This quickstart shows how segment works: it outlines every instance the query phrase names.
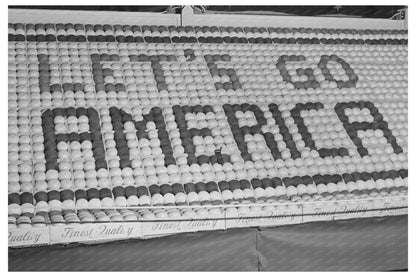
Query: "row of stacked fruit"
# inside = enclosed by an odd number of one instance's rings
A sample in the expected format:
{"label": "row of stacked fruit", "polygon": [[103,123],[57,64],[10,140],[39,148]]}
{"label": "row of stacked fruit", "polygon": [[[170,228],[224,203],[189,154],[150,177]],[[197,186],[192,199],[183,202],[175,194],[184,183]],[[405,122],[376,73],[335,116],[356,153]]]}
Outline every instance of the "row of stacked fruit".
{"label": "row of stacked fruit", "polygon": [[206,43],[286,43],[317,44],[322,43],[327,44],[377,44],[381,42],[385,44],[407,44],[407,30],[371,30],[310,28],[252,27],[198,26],[186,26],[126,25],[74,24],[70,23],[62,24],[36,24],[8,23],[9,41],[58,41],[81,42],[89,41],[108,42],[123,42],[172,43],[193,43],[197,42]]}

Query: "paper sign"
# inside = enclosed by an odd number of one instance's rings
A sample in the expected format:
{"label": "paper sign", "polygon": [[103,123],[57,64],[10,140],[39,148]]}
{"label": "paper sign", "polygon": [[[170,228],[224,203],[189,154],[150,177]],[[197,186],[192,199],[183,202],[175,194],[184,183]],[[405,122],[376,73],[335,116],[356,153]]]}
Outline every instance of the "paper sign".
{"label": "paper sign", "polygon": [[374,211],[373,212],[374,207],[373,203],[368,201],[358,201],[355,203],[347,202],[339,204],[338,212],[334,215],[334,220],[340,220],[356,218],[364,218],[373,217]]}
{"label": "paper sign", "polygon": [[49,237],[49,227],[34,227],[26,229],[14,228],[9,228],[8,233],[8,247],[24,246],[39,245],[44,244],[48,244],[50,240]]}
{"label": "paper sign", "polygon": [[169,234],[189,232],[203,231],[225,229],[225,224],[224,215],[219,215],[213,218],[200,218],[202,219],[194,218],[187,218],[180,220],[161,221],[145,222],[141,222],[142,228],[143,236],[148,236],[165,234]]}
{"label": "paper sign", "polygon": [[133,238],[137,238],[141,236],[141,228],[140,223],[134,222],[136,223],[123,223],[83,224],[76,225],[70,226],[51,226],[50,228],[51,236],[50,234],[51,243],[60,243],[81,242],[94,241],[111,240]]}
{"label": "paper sign", "polygon": [[333,221],[335,216],[335,214],[339,212],[340,206],[334,203],[326,206],[321,205],[321,206],[312,205],[312,206],[308,205],[304,206],[303,209],[303,223],[307,222],[322,221]]}
{"label": "paper sign", "polygon": [[374,216],[380,217],[383,216],[390,216],[407,214],[408,212],[408,205],[407,198],[403,199],[391,199],[381,202],[379,202],[375,203],[376,211],[374,211]]}
{"label": "paper sign", "polygon": [[226,213],[226,228],[237,228],[259,226],[277,226],[282,225],[297,224],[302,223],[302,216],[301,209],[297,208],[291,208],[293,209],[281,210],[259,211],[253,212],[253,211],[233,213]]}

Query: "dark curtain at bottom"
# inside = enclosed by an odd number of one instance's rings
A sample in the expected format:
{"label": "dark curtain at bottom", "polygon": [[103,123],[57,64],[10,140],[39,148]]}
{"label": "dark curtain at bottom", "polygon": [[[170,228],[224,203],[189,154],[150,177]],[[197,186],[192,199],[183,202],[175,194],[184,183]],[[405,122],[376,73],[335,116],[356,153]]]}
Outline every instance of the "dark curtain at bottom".
{"label": "dark curtain at bottom", "polygon": [[329,222],[320,222],[291,226],[286,226],[270,229],[266,229],[258,233],[258,247],[261,270],[270,271],[380,271],[404,269],[408,268],[408,225],[407,216],[398,216],[396,217],[376,218]]}
{"label": "dark curtain at bottom", "polygon": [[43,247],[9,250],[9,270],[24,271],[153,271],[243,271],[257,270],[256,239],[256,232],[252,229],[241,229],[237,230],[184,234],[145,240],[131,240],[88,245],[70,245],[66,246],[58,245]]}
{"label": "dark curtain at bottom", "polygon": [[113,242],[91,245],[61,245],[16,249],[9,249],[9,271],[16,271],[258,271],[377,271],[406,269],[408,265],[407,250],[408,233],[407,229],[408,223],[407,216],[349,220],[343,221],[310,223],[298,225],[260,229],[252,228],[184,234],[146,240],[133,240]]}

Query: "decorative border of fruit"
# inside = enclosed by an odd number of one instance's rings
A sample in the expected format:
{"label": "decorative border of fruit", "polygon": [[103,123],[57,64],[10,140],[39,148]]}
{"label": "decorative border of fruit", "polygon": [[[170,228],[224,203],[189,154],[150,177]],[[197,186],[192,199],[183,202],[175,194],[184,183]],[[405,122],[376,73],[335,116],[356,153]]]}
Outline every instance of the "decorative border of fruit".
{"label": "decorative border of fruit", "polygon": [[[76,243],[96,243],[106,241],[129,239],[145,239],[181,233],[216,230],[224,230],[233,228],[256,227],[270,227],[282,225],[300,224],[309,222],[342,220],[354,218],[364,218],[403,215],[408,213],[408,197],[399,197],[377,198],[361,200],[348,200],[328,201],[282,204],[220,205],[221,213],[214,215],[203,215],[191,218],[184,217],[178,218],[168,218],[148,220],[140,220],[133,222],[123,222],[72,224],[57,224],[40,227],[18,228],[9,228],[8,233],[9,247],[21,247],[41,245]],[[138,207],[132,210],[145,209],[169,209],[169,207]],[[257,211],[249,210],[253,205],[262,208]],[[245,207],[247,210],[237,210],[238,207]],[[189,208],[188,205],[182,208]]]}
{"label": "decorative border of fruit", "polygon": [[386,45],[407,45],[407,30],[371,30],[312,28],[262,27],[188,26],[127,25],[93,24],[74,24],[70,23],[64,24],[41,23],[35,24],[9,23],[8,41],[47,42],[108,42],[131,43],[231,43],[270,44],[274,43],[283,44],[351,44]]}

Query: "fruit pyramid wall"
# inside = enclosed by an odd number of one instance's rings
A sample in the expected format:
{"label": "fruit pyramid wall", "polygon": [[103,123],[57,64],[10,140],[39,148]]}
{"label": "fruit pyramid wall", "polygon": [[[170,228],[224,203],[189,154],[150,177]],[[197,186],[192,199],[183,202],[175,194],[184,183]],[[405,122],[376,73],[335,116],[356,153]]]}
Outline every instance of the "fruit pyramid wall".
{"label": "fruit pyramid wall", "polygon": [[[128,221],[195,214],[194,209],[179,209],[174,206],[211,206],[227,204],[280,203],[369,198],[407,195],[407,110],[407,30],[356,30],[293,28],[245,28],[198,26],[175,27],[171,26],[92,25],[72,24],[9,24],[8,61],[8,159],[9,227],[24,227],[36,225],[85,222]],[[172,206],[169,211],[148,209],[139,212],[103,207]],[[219,211],[207,208],[197,210],[202,213]]]}

